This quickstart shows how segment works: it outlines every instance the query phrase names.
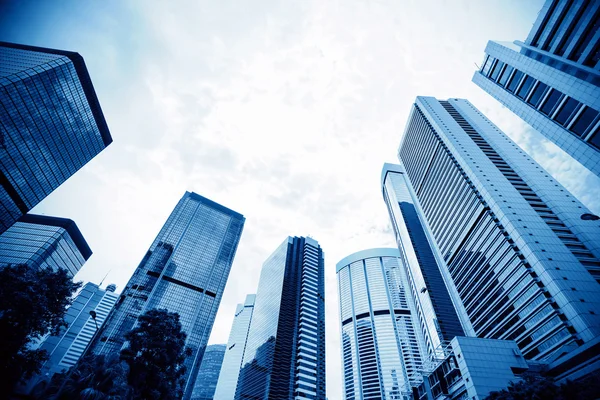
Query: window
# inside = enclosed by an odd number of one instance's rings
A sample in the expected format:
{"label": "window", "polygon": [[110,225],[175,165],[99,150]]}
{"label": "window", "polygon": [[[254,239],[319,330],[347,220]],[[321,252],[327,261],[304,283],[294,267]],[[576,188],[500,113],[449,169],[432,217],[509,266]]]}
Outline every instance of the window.
{"label": "window", "polygon": [[597,131],[594,135],[588,142],[597,149],[600,150],[600,130],[598,133]]}
{"label": "window", "polygon": [[481,71],[482,71],[483,76],[484,74],[486,77],[495,59],[492,57],[490,57],[488,56],[485,61]]}
{"label": "window", "polygon": [[509,92],[514,92],[517,86],[524,74],[520,71],[519,70],[515,70],[515,72],[508,86],[507,90],[511,91]]}
{"label": "window", "polygon": [[531,76],[526,76],[522,84],[517,93],[517,96],[522,99],[525,99],[530,89],[535,81]]}
{"label": "window", "polygon": [[507,82],[510,75],[514,69],[513,67],[507,65],[505,69],[501,75],[498,82],[500,85],[505,86],[506,82]]}
{"label": "window", "polygon": [[548,86],[545,84],[541,82],[540,81],[534,90],[529,100],[528,99],[528,103],[537,108],[543,96],[547,90]]}
{"label": "window", "polygon": [[583,136],[586,131],[595,120],[599,113],[594,109],[586,107],[577,119],[575,123],[571,126],[570,130],[579,136]]}
{"label": "window", "polygon": [[566,102],[563,105],[561,109],[556,116],[555,120],[562,125],[566,125],[567,121],[568,121],[575,110],[580,104],[578,101],[572,98],[568,98]]}
{"label": "window", "polygon": [[552,112],[557,104],[558,104],[563,94],[559,91],[553,88],[550,94],[541,108],[541,111],[548,116],[552,114]]}
{"label": "window", "polygon": [[492,80],[496,81],[500,72],[505,64],[504,62],[498,61],[495,66],[490,76]]}

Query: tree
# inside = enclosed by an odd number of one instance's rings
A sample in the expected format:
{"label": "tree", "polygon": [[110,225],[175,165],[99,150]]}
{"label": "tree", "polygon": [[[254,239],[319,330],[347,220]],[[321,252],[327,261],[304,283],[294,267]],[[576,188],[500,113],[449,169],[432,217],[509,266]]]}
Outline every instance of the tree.
{"label": "tree", "polygon": [[83,358],[69,371],[54,375],[50,383],[42,393],[35,397],[41,399],[61,400],[76,399],[108,399],[121,400],[128,399],[130,390],[127,384],[127,365],[116,355],[109,356],[89,354]]}
{"label": "tree", "polygon": [[178,314],[169,312],[163,309],[153,309],[139,317],[137,326],[124,336],[128,341],[128,347],[121,352],[121,358],[129,365],[128,382],[131,388],[133,399],[180,399],[183,394],[183,376],[187,368],[183,365],[186,357],[191,355],[191,349],[185,347],[186,334],[182,332]]}
{"label": "tree", "polygon": [[521,376],[521,380],[517,382],[510,382],[508,387],[499,391],[492,391],[484,400],[543,400],[547,399],[562,400],[592,400],[600,397],[599,373],[595,373],[577,381],[568,381],[560,385],[556,385],[550,377],[539,374],[531,373],[526,373]]}
{"label": "tree", "polygon": [[64,268],[57,270],[32,268],[26,265],[0,266],[0,393],[9,393],[17,382],[21,379],[27,379],[40,370],[41,366],[48,356],[44,350],[34,350],[27,348],[31,342],[49,332],[56,334],[67,325],[63,318],[67,307],[71,304],[73,293],[80,287],[82,283],[74,283]]}

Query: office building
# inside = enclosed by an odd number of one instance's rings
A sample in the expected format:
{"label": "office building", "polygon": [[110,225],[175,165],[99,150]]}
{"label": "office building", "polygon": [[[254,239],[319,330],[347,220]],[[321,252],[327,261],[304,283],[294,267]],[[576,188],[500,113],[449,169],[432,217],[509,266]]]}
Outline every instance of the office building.
{"label": "office building", "polygon": [[0,148],[0,234],[7,229],[111,143],[112,139],[83,59],[78,53],[9,43],[0,42],[0,119],[1,123]]}
{"label": "office building", "polygon": [[411,295],[415,303],[420,326],[424,334],[428,354],[434,358],[445,356],[443,349],[456,336],[465,336],[461,322],[454,305],[460,306],[460,298],[452,299],[445,283],[443,273],[445,273],[444,262],[435,247],[435,241],[432,237],[409,180],[403,168],[399,165],[385,163],[382,172],[381,181],[384,200],[387,206],[398,247],[400,251],[401,265],[405,268]]}
{"label": "office building", "polygon": [[473,82],[487,92],[595,174],[600,176],[600,62],[600,35],[597,30],[600,25],[600,2],[591,0],[568,1],[547,0],[526,40],[509,43],[490,41],[485,50],[486,55],[480,69],[473,75]]}
{"label": "office building", "polygon": [[263,264],[245,351],[236,391],[236,399],[324,399],[326,391],[325,378],[325,321],[324,260],[323,251],[317,241],[308,237],[288,237]]}
{"label": "office building", "polygon": [[215,399],[224,400],[234,400],[240,370],[242,366],[242,362],[247,341],[249,329],[252,319],[256,297],[256,294],[248,294],[243,304],[238,304],[236,310],[223,361],[215,392]]}
{"label": "office building", "polygon": [[506,388],[510,382],[519,382],[521,373],[528,371],[530,367],[518,348],[514,341],[487,339],[456,336],[450,343],[447,356],[438,364],[434,370],[425,374],[423,380],[415,391],[414,400],[425,400],[446,399],[450,400],[469,399],[483,400],[493,391],[498,391]]}
{"label": "office building", "polygon": [[62,268],[67,270],[70,276],[74,276],[93,253],[74,221],[64,218],[28,214],[21,216],[10,228],[0,235],[0,265],[12,265],[25,264],[34,268],[50,268],[54,270]]}
{"label": "office building", "polygon": [[215,391],[225,353],[227,346],[223,344],[218,344],[214,345],[210,345],[206,347],[200,368],[198,372],[192,396],[192,400],[212,400],[214,399],[221,400],[220,398],[215,396]]}
{"label": "office building", "polygon": [[95,341],[92,350],[96,354],[118,354],[125,341],[124,335],[134,327],[138,317],[147,311],[156,308],[178,313],[183,331],[187,334],[186,346],[192,349],[192,353],[186,360],[185,391],[184,398],[190,398],[215,317],[230,270],[242,231],[245,219],[242,215],[193,192],[186,192],[168,218],[123,291],[105,325]]}
{"label": "office building", "polygon": [[468,324],[465,328],[466,334],[486,338],[515,340],[526,359],[549,360],[598,339],[600,335],[600,285],[600,224],[589,210],[466,100],[456,99],[442,101],[429,97],[418,97],[411,111],[398,153],[433,238],[451,284],[447,285],[451,298],[460,300],[457,311]]}
{"label": "office building", "polygon": [[[59,335],[47,335],[37,347],[48,352],[49,358],[42,366],[40,372],[30,379],[27,386],[30,390],[37,385],[43,385],[48,383],[54,374],[67,370],[76,364],[88,346],[99,327],[101,327],[116,301],[119,295],[115,293],[116,287],[113,283],[102,289],[96,284],[88,282],[81,289],[66,312],[64,318],[68,326],[62,329]],[[96,316],[95,321],[90,314],[90,311],[94,311]]]}
{"label": "office building", "polygon": [[337,263],[338,292],[340,301],[341,345],[345,399],[404,399],[410,397],[412,389],[421,379],[420,374],[423,363],[427,357],[423,335],[420,329],[415,305],[398,249],[379,248],[361,251],[350,255]]}

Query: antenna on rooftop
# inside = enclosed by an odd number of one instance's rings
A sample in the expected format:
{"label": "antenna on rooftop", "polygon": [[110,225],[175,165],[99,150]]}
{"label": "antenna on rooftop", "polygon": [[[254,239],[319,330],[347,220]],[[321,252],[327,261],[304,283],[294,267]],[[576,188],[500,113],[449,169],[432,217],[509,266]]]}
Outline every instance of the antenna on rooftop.
{"label": "antenna on rooftop", "polygon": [[98,286],[99,287],[101,287],[102,284],[108,275],[111,271],[110,269],[101,281]]}

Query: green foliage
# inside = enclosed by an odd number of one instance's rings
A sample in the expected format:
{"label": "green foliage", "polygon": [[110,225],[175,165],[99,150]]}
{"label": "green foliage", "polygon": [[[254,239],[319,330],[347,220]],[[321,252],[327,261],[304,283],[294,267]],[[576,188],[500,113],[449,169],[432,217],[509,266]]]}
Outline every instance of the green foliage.
{"label": "green foliage", "polygon": [[484,400],[543,400],[547,399],[562,400],[590,400],[600,398],[600,386],[599,381],[600,375],[597,373],[580,380],[574,382],[570,381],[559,386],[554,384],[552,378],[536,374],[530,373],[522,374],[522,380],[516,382],[511,382],[507,388],[499,391],[491,392]]}
{"label": "green foliage", "polygon": [[26,347],[31,341],[49,332],[58,333],[66,324],[63,318],[67,307],[71,304],[71,297],[81,284],[73,282],[66,271],[62,269],[56,270],[31,268],[26,265],[0,266],[0,339],[0,392],[8,393],[14,384],[21,379],[27,379],[39,370],[42,364],[47,358],[46,352],[41,350],[31,350]]}
{"label": "green foliage", "polygon": [[179,399],[183,394],[183,378],[186,368],[183,364],[187,355],[191,355],[191,350],[185,347],[186,334],[182,332],[178,314],[169,312],[165,310],[153,309],[138,318],[138,326],[125,336],[128,341],[128,347],[121,352],[121,357],[129,366],[128,382],[132,390],[132,399]]}

